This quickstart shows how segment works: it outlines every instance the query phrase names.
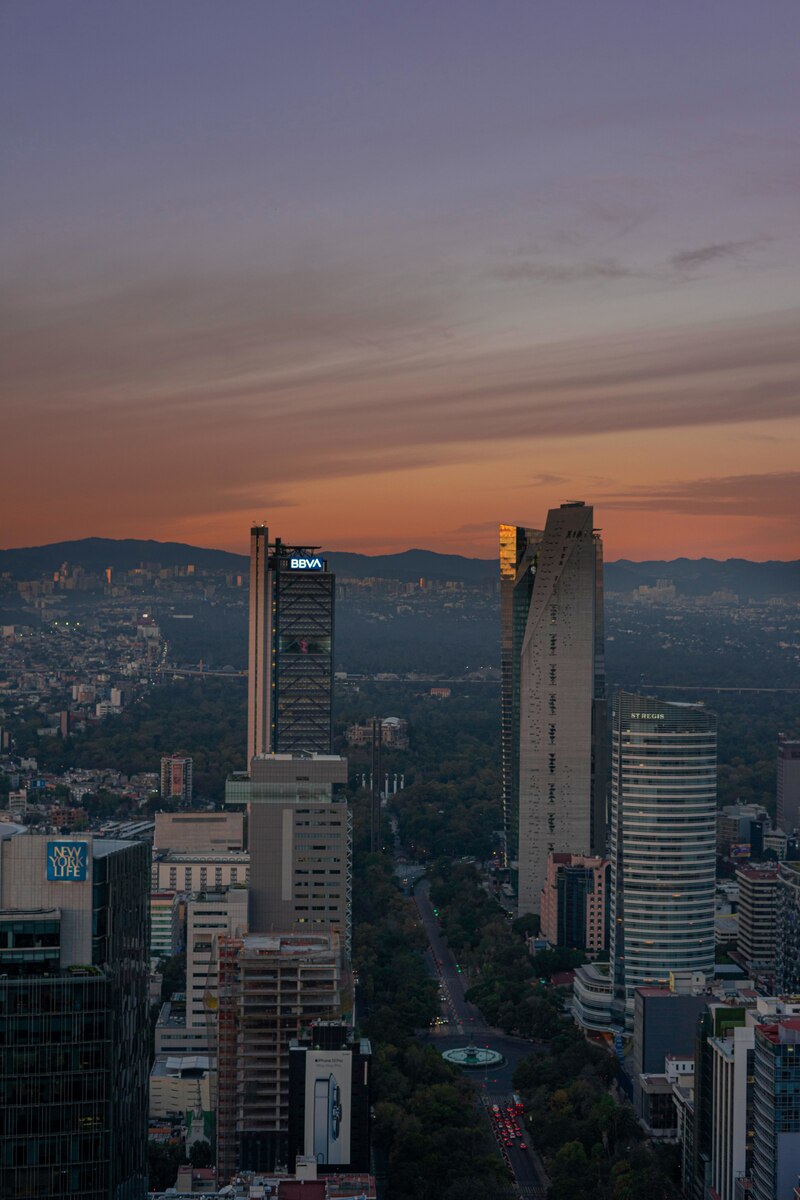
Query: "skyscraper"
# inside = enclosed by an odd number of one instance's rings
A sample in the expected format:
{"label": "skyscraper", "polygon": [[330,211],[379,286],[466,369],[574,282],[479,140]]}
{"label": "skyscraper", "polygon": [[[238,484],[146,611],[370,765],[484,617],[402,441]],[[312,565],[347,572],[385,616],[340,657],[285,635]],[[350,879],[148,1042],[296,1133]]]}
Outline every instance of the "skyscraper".
{"label": "skyscraper", "polygon": [[752,1200],[791,1200],[800,1170],[800,1018],[788,1017],[773,1024],[761,1024],[755,1029],[754,1094],[753,1103],[754,1125],[752,1187]]}
{"label": "skyscraper", "polygon": [[778,737],[777,758],[777,826],[789,834],[800,825],[800,739],[789,737],[781,732]]}
{"label": "skyscraper", "polygon": [[502,523],[499,528],[500,554],[501,670],[502,789],[505,865],[510,867],[517,862],[519,827],[519,732],[520,710],[520,658],[535,572],[536,551],[543,535],[542,531]]}
{"label": "skyscraper", "polygon": [[310,754],[274,754],[252,759],[250,779],[229,779],[226,788],[226,803],[248,803],[248,840],[250,860],[248,927],[258,933],[335,929],[345,958],[349,959],[351,935],[352,837],[351,814],[346,800],[334,794],[334,785],[347,783],[347,760],[339,756]]}
{"label": "skyscraper", "polygon": [[716,716],[701,706],[669,703],[649,697],[619,693],[614,707],[612,733],[611,840],[611,953],[616,1017],[631,1016],[635,987],[667,985],[671,971],[685,970],[713,975],[715,949],[714,926],[716,807]]}
{"label": "skyscraper", "polygon": [[519,662],[519,912],[536,912],[546,876],[548,852],[604,853],[606,817],[604,756],[605,720],[605,684],[603,642],[602,543],[593,526],[593,509],[582,502],[571,502],[549,511],[545,528],[526,569],[527,546],[520,560],[522,574],[515,586],[514,623],[521,620],[527,590],[528,601]]}
{"label": "skyscraper", "polygon": [[332,752],[333,630],[335,580],[315,547],[286,546],[278,539],[270,544],[268,529],[262,524],[251,529],[247,762],[261,753]]}
{"label": "skyscraper", "polygon": [[146,1157],[148,1052],[148,930],[149,848],[147,844],[95,839],[89,834],[74,838],[25,835],[0,839],[0,1104],[0,1192],[1,1196],[79,1197],[83,1200],[145,1200],[147,1185]]}

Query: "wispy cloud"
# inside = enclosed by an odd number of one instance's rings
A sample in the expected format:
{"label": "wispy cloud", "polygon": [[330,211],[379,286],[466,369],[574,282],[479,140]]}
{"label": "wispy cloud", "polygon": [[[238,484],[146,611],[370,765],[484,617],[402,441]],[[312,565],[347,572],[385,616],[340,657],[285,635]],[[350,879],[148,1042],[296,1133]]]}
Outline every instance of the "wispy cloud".
{"label": "wispy cloud", "polygon": [[796,521],[800,505],[800,471],[782,471],[773,473],[742,475],[669,482],[655,487],[635,486],[621,492],[605,494],[599,501],[604,508],[679,513],[696,516],[717,516],[758,517]]}
{"label": "wispy cloud", "polygon": [[668,265],[677,272],[683,274],[693,273],[712,264],[727,260],[741,261],[751,251],[762,248],[769,239],[760,237],[736,241],[726,241],[707,244],[677,252],[669,258]]}

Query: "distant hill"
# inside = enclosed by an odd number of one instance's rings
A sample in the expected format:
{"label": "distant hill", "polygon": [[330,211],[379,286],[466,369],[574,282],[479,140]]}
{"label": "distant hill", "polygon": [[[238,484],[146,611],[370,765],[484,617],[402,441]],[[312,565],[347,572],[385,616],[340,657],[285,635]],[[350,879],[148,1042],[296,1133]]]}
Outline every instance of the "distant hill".
{"label": "distant hill", "polygon": [[[36,547],[0,550],[0,574],[9,573],[14,579],[33,578],[53,573],[64,562],[82,566],[89,572],[98,573],[109,567],[121,572],[152,563],[166,567],[193,564],[203,569],[239,573],[248,571],[248,557],[224,551],[153,540],[88,538]],[[605,564],[605,590],[614,593],[628,593],[639,586],[655,584],[659,579],[671,579],[680,594],[688,596],[708,595],[725,589],[744,599],[763,599],[773,596],[800,596],[800,561],[753,562],[745,559],[713,560],[680,558],[672,561],[656,560],[641,562],[622,560]],[[497,559],[472,558],[417,549],[395,554],[370,555],[347,552],[324,551],[331,568],[338,576],[348,578],[382,578],[413,582],[419,579],[460,581],[474,585],[498,579]]]}

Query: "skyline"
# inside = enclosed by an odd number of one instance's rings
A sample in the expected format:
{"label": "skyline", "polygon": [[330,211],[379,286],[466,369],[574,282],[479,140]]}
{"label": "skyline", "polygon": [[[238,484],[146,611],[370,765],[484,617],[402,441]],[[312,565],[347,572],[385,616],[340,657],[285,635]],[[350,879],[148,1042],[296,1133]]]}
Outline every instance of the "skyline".
{"label": "skyline", "polygon": [[149,537],[245,551],[252,519],[267,519],[289,539],[371,553],[418,547],[490,558],[495,553],[498,521],[536,526],[559,502],[578,497],[595,506],[609,560],[690,557],[800,558],[800,484],[800,237],[797,45],[800,12],[785,0],[760,13],[742,0],[648,11],[628,0],[600,9],[583,0],[553,12],[516,1],[270,6],[243,0],[232,10],[201,0],[110,7],[94,0],[7,7],[1,51],[5,171],[0,232],[4,374],[0,484],[4,548],[90,536]]}

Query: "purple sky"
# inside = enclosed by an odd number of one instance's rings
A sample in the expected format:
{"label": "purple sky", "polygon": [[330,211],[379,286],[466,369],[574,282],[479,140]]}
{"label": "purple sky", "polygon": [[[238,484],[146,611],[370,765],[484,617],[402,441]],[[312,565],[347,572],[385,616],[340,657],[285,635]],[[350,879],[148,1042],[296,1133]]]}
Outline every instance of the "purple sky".
{"label": "purple sky", "polygon": [[575,495],[596,502],[613,556],[700,553],[797,557],[800,408],[800,6],[795,2],[519,2],[195,0],[19,0],[5,5],[1,24],[3,407],[0,464],[5,546],[93,534],[167,537],[240,547],[252,517],[266,517],[281,534],[354,549],[429,546],[489,554],[497,520],[539,523],[546,508]]}

